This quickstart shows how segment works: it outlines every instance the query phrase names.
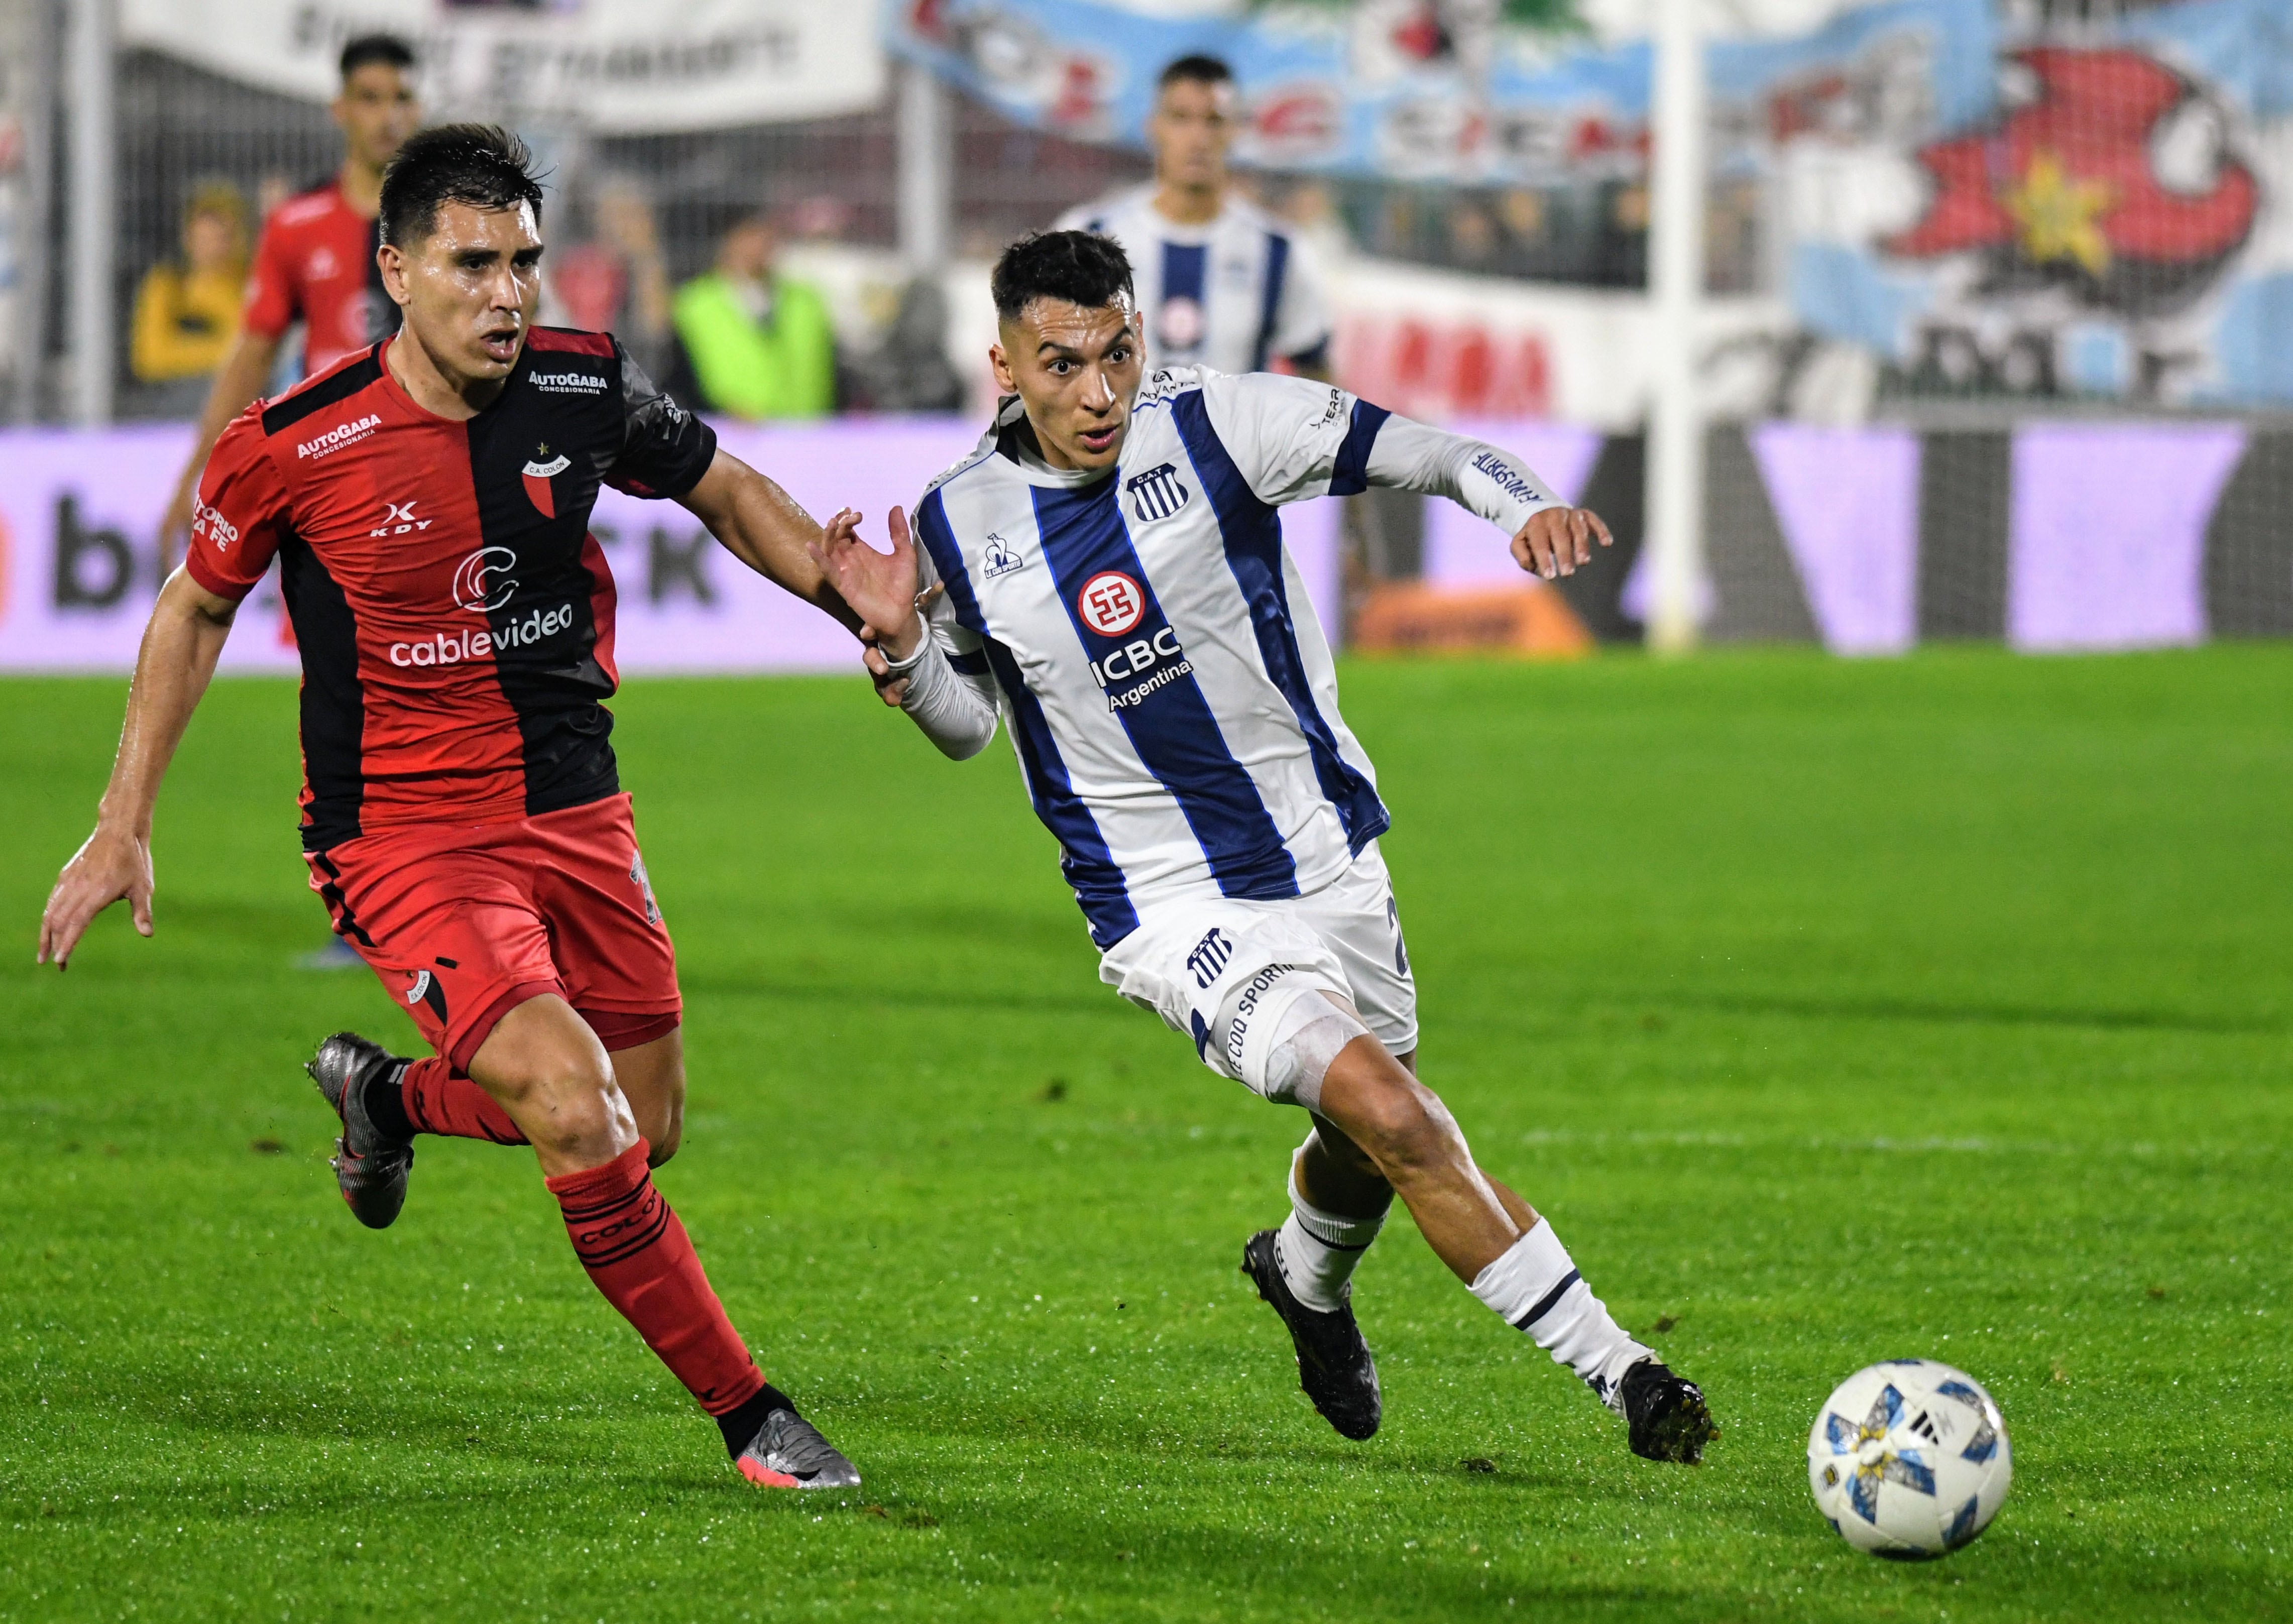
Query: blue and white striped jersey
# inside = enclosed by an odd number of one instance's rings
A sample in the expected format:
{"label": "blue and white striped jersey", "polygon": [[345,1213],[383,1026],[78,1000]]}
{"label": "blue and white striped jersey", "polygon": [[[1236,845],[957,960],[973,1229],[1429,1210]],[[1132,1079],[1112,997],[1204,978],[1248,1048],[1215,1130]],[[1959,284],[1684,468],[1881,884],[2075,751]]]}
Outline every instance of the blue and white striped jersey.
{"label": "blue and white striped jersey", "polygon": [[1370,761],[1341,718],[1331,650],[1282,540],[1276,509],[1290,501],[1364,489],[1381,432],[1410,451],[1378,481],[1446,490],[1502,523],[1517,523],[1553,498],[1494,449],[1398,419],[1333,386],[1268,375],[1236,377],[1192,368],[1156,370],[1140,392],[1114,471],[1054,470],[1034,455],[1019,402],[1011,399],[973,454],[933,483],[914,515],[923,585],[945,585],[930,610],[935,639],[958,673],[993,683],[1038,814],[1063,845],[1063,868],[1102,949],[1135,929],[1144,903],[1203,894],[1278,900],[1321,890],[1390,824]]}
{"label": "blue and white striped jersey", "polygon": [[1149,361],[1157,368],[1196,363],[1234,375],[1263,370],[1275,357],[1317,367],[1325,360],[1333,324],[1313,256],[1292,232],[1245,199],[1229,193],[1219,215],[1207,225],[1183,225],[1169,220],[1154,207],[1152,182],[1068,211],[1057,228],[1091,230],[1116,238],[1131,261],[1139,309],[1145,313]]}

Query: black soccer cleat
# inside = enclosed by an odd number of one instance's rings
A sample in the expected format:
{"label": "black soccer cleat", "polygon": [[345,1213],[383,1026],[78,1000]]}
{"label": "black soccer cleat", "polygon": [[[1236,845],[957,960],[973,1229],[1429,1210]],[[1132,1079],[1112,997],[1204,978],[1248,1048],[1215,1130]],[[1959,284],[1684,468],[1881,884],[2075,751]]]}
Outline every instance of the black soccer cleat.
{"label": "black soccer cleat", "polygon": [[788,1408],[770,1410],[752,1442],[735,1458],[736,1468],[751,1483],[760,1486],[810,1490],[855,1487],[863,1481],[855,1466],[831,1444],[814,1426]]}
{"label": "black soccer cleat", "polygon": [[330,1164],[336,1172],[339,1190],[353,1216],[369,1229],[391,1225],[403,1207],[414,1151],[412,1142],[386,1135],[371,1122],[365,1106],[365,1088],[381,1073],[402,1067],[407,1062],[355,1033],[336,1032],[324,1041],[304,1068],[344,1125]]}
{"label": "black soccer cleat", "polygon": [[1629,1445],[1634,1454],[1653,1461],[1693,1465],[1699,1463],[1706,1445],[1720,1433],[1699,1388],[1651,1355],[1628,1368],[1620,1383],[1622,1409],[1629,1425]]}
{"label": "black soccer cleat", "polygon": [[1319,1412],[1341,1435],[1354,1441],[1365,1441],[1378,1431],[1381,1417],[1381,1396],[1373,1359],[1358,1329],[1349,1302],[1334,1312],[1317,1312],[1300,1303],[1283,1277],[1276,1250],[1276,1231],[1269,1229],[1255,1232],[1245,1244],[1240,1269],[1254,1281],[1260,1296],[1274,1308],[1292,1335],[1301,1388]]}

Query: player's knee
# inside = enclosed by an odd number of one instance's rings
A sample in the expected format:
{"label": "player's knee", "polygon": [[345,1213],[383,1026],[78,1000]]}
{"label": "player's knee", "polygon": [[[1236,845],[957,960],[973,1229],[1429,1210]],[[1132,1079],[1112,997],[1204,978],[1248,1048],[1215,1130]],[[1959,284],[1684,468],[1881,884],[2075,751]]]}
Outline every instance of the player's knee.
{"label": "player's knee", "polygon": [[590,1055],[571,1046],[563,1050],[534,1054],[524,1064],[509,1070],[491,1087],[538,1148],[566,1155],[593,1154],[612,1147],[630,1121],[630,1111],[601,1052]]}
{"label": "player's knee", "polygon": [[1394,1067],[1393,1075],[1357,1092],[1353,1119],[1345,1124],[1346,1132],[1357,1139],[1385,1176],[1393,1181],[1446,1161],[1454,1149],[1456,1133],[1454,1121],[1439,1098]]}

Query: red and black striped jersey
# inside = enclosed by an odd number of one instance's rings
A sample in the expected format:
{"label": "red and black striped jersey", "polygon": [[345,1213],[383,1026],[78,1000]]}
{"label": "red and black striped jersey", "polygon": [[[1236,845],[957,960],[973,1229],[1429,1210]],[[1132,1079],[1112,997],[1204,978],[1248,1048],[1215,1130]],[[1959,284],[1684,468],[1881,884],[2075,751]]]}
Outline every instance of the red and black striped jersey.
{"label": "red and black striped jersey", "polygon": [[217,442],[201,477],[187,567],[202,587],[235,602],[254,587],[275,554],[301,657],[304,846],[320,852],[372,828],[439,821],[502,821],[596,800],[619,788],[605,699],[614,692],[614,584],[587,521],[602,483],[645,497],[680,497],[702,478],[716,452],[714,432],[658,390],[610,335],[535,327],[500,396],[471,420],[449,421],[419,407],[388,371],[388,339],[235,420]]}
{"label": "red and black striped jersey", "polygon": [[398,328],[399,312],[383,287],[377,262],[378,221],[352,207],[336,176],[279,204],[263,223],[248,279],[244,319],[247,330],[277,340],[299,319],[305,325],[303,372],[312,376]]}

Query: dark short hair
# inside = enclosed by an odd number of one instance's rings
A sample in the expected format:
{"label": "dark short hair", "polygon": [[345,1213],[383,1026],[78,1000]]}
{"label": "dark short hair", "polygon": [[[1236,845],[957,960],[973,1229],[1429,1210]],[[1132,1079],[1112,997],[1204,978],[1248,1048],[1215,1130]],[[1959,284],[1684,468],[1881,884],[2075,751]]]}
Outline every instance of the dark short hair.
{"label": "dark short hair", "polygon": [[1219,58],[1203,53],[1193,53],[1175,59],[1163,69],[1157,80],[1158,92],[1178,83],[1187,82],[1212,85],[1233,83],[1235,77],[1228,64]]}
{"label": "dark short hair", "polygon": [[1035,299],[1046,297],[1061,299],[1088,309],[1109,305],[1134,295],[1133,270],[1122,246],[1112,238],[1094,232],[1072,230],[1032,233],[1009,245],[998,260],[992,276],[992,292],[1000,319],[1017,319]]}
{"label": "dark short hair", "polygon": [[400,149],[385,172],[380,196],[380,240],[402,248],[430,235],[441,206],[450,202],[490,211],[530,205],[539,219],[543,193],[529,150],[518,137],[497,126],[456,123],[416,133]]}
{"label": "dark short hair", "polygon": [[405,73],[416,66],[417,59],[414,51],[405,40],[395,35],[379,32],[353,36],[344,44],[339,58],[339,76],[344,82],[360,68],[380,63]]}

